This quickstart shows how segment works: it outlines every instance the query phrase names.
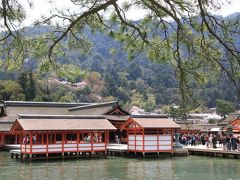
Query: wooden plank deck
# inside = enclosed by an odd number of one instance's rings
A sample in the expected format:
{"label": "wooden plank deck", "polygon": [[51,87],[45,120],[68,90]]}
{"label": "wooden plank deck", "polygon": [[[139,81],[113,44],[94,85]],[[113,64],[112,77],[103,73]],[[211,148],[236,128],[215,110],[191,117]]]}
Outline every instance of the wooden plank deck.
{"label": "wooden plank deck", "polygon": [[3,148],[7,150],[18,149],[20,149],[20,144],[6,144],[2,146],[4,147]]}
{"label": "wooden plank deck", "polygon": [[107,148],[108,151],[123,152],[127,152],[127,144],[109,144],[108,143]]}
{"label": "wooden plank deck", "polygon": [[125,155],[128,153],[127,144],[108,144],[107,146],[107,150],[109,155],[116,155],[120,156]]}
{"label": "wooden plank deck", "polygon": [[222,149],[224,148],[220,147],[217,147],[217,149],[210,148],[206,148],[206,146],[203,146],[200,145],[196,146],[191,146],[183,147],[188,149],[190,155],[198,155],[211,156],[218,157],[231,158],[240,159],[240,151],[236,151],[230,150],[232,151],[226,151]]}

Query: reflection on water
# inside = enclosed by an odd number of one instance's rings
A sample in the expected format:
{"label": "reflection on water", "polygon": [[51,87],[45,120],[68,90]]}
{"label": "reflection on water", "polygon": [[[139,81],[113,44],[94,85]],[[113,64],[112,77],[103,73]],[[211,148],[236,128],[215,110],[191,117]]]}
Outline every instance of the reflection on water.
{"label": "reflection on water", "polygon": [[215,179],[220,180],[240,179],[240,161],[238,160],[195,156],[174,158],[156,159],[146,159],[142,158],[140,159],[128,158],[110,157],[106,159],[97,159],[89,160],[91,159],[82,160],[84,159],[74,160],[60,160],[25,162],[18,161],[9,158],[9,153],[5,152],[0,152],[0,179],[2,180],[14,179],[23,180],[27,179],[48,180],[57,179],[62,180],[81,179],[85,180],[90,179],[95,179],[99,180],[106,179],[116,180],[121,179],[161,179],[165,180],[169,179],[194,180],[202,179],[207,180],[211,180]]}

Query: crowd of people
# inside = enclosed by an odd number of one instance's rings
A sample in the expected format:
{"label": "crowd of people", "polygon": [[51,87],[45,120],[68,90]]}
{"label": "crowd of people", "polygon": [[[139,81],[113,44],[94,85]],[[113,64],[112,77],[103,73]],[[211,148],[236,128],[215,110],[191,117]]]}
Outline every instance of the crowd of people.
{"label": "crowd of people", "polygon": [[197,134],[191,133],[193,134],[181,134],[179,138],[179,142],[184,145],[189,145],[193,146],[200,145],[206,146],[208,148],[213,148],[222,147],[223,149],[224,150],[229,151],[233,150],[234,151],[240,151],[240,136],[230,135],[229,135],[225,133],[201,133]]}

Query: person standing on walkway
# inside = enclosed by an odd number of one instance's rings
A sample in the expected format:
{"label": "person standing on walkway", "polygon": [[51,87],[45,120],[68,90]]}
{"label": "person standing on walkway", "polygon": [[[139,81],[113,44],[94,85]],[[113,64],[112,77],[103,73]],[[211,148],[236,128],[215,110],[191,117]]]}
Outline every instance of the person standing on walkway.
{"label": "person standing on walkway", "polygon": [[191,145],[191,146],[195,146],[196,144],[196,135],[194,134],[192,134]]}
{"label": "person standing on walkway", "polygon": [[205,139],[205,143],[207,148],[209,148],[209,138],[208,134],[206,134]]}
{"label": "person standing on walkway", "polygon": [[216,149],[217,148],[216,143],[217,145],[217,138],[215,134],[214,133],[212,140],[213,148]]}
{"label": "person standing on walkway", "polygon": [[213,138],[212,134],[210,134],[209,139],[209,147],[212,148],[213,146]]}
{"label": "person standing on walkway", "polygon": [[231,149],[231,139],[229,135],[227,135],[226,140],[227,151],[230,151]]}
{"label": "person standing on walkway", "polygon": [[232,150],[235,150],[233,151],[237,150],[237,138],[234,136],[232,136],[231,140]]}
{"label": "person standing on walkway", "polygon": [[238,136],[237,139],[237,150],[240,151],[240,136]]}
{"label": "person standing on walkway", "polygon": [[201,133],[201,137],[200,137],[202,145],[205,145],[205,140],[204,136],[206,135],[202,134]]}
{"label": "person standing on walkway", "polygon": [[227,151],[227,144],[226,140],[227,136],[225,134],[222,138],[223,146],[223,150],[226,151]]}

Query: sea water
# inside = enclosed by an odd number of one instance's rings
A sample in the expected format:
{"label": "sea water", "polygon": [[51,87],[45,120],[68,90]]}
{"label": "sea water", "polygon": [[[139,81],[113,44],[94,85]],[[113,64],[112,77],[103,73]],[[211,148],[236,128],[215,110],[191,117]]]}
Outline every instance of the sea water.
{"label": "sea water", "polygon": [[96,159],[89,159],[49,160],[45,160],[26,162],[10,158],[10,154],[7,152],[0,152],[0,180],[29,180],[33,179],[40,180],[76,180],[80,179],[85,180],[128,180],[136,179],[143,180],[159,179],[164,180],[172,179],[185,180],[240,180],[240,160],[236,159],[229,159],[209,157],[200,156],[155,158],[138,158],[116,157],[112,157]]}

